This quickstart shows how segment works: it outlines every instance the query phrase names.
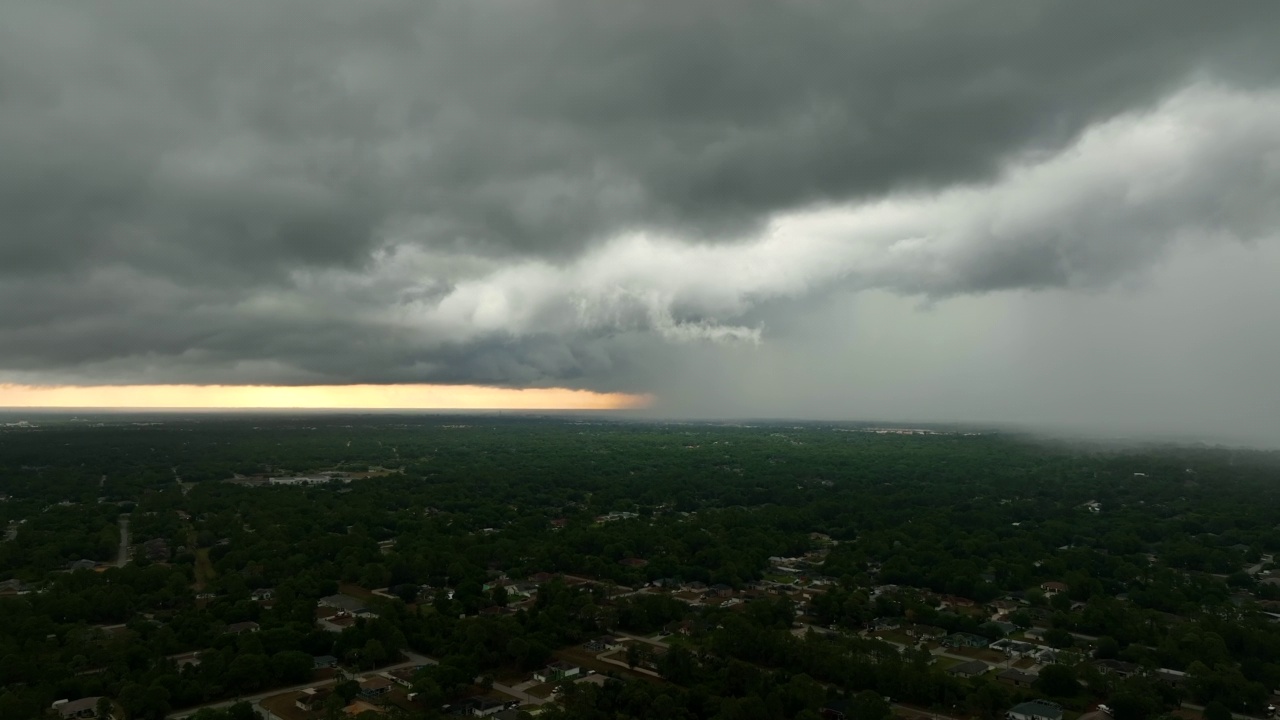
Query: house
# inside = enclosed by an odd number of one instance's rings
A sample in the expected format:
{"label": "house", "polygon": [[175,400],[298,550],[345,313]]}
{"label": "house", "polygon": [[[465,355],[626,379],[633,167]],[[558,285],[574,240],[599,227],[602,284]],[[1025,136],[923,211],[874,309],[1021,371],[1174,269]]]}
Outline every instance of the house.
{"label": "house", "polygon": [[733,595],[733,588],[727,584],[721,583],[717,583],[710,588],[708,594],[717,597],[725,598]]}
{"label": "house", "polygon": [[273,599],[274,595],[274,590],[265,588],[252,591],[250,596],[252,600],[259,602],[267,601]]}
{"label": "house", "polygon": [[169,655],[165,658],[175,663],[173,664],[180,670],[186,667],[197,667],[202,663],[200,650],[189,652]]}
{"label": "house", "polygon": [[622,647],[622,643],[616,638],[611,636],[601,636],[587,641],[584,645],[585,649],[595,652],[600,652],[617,649]]}
{"label": "house", "polygon": [[[61,718],[65,720],[78,719],[101,718],[98,712],[98,705],[103,698],[99,696],[91,696],[72,701],[62,700],[53,703],[52,708],[58,712]],[[108,715],[104,720],[115,716]]]}
{"label": "house", "polygon": [[1038,699],[1018,704],[1006,712],[1006,720],[1063,720],[1063,710],[1061,706],[1055,703]]}
{"label": "house", "polygon": [[320,709],[328,698],[334,693],[331,687],[322,687],[316,688],[305,688],[295,700],[295,707],[301,710],[309,712]]}
{"label": "house", "polygon": [[515,583],[506,587],[506,590],[510,596],[526,597],[533,597],[538,591],[538,585],[530,582],[523,582],[519,583]]}
{"label": "house", "polygon": [[328,668],[336,668],[338,664],[337,658],[331,655],[313,656],[313,668],[318,670]]}
{"label": "house", "polygon": [[1011,657],[1024,657],[1038,652],[1040,648],[1033,644],[1017,641],[1009,641],[1004,646],[1004,652]]}
{"label": "house", "polygon": [[971,633],[957,632],[943,638],[941,642],[945,646],[955,648],[965,647],[974,648],[986,648],[990,643],[987,639]]}
{"label": "house", "polygon": [[393,686],[393,682],[385,677],[377,676],[360,678],[359,682],[360,688],[359,692],[362,697],[371,698],[380,696],[389,692]]}
{"label": "house", "polygon": [[82,559],[73,562],[68,565],[69,570],[73,571],[78,570],[92,570],[97,567],[97,563],[94,560]]}
{"label": "house", "polygon": [[1137,664],[1113,659],[1096,660],[1092,663],[1102,674],[1114,675],[1123,678],[1127,678],[1136,674],[1140,668]]}
{"label": "house", "polygon": [[513,710],[519,707],[519,701],[504,701],[489,697],[477,696],[466,699],[460,706],[460,708],[467,716],[478,717],[493,717],[506,710]]}
{"label": "house", "polygon": [[1031,687],[1039,676],[1037,675],[1013,668],[1009,668],[1001,672],[997,676],[997,681],[1016,687]]}
{"label": "house", "polygon": [[258,623],[251,621],[234,623],[227,626],[226,633],[231,634],[238,635],[246,632],[251,633],[258,632],[260,628]]}
{"label": "house", "polygon": [[0,595],[20,595],[32,592],[35,586],[24,583],[16,578],[0,582]]}
{"label": "house", "polygon": [[1041,584],[1040,589],[1045,593],[1049,595],[1054,595],[1058,593],[1069,591],[1069,586],[1064,583],[1055,581],[1052,581]]}
{"label": "house", "polygon": [[541,670],[534,673],[534,679],[540,682],[553,682],[577,676],[580,672],[580,668],[574,665],[561,661],[557,661],[549,664]]}
{"label": "house", "polygon": [[947,669],[946,672],[953,676],[965,678],[969,678],[977,676],[987,672],[990,668],[985,662],[978,660],[971,660],[973,661],[964,662]]}
{"label": "house", "polygon": [[1175,687],[1180,687],[1186,683],[1188,679],[1188,675],[1184,672],[1166,668],[1161,668],[1156,670],[1152,673],[1152,677],[1158,681],[1167,685]]}

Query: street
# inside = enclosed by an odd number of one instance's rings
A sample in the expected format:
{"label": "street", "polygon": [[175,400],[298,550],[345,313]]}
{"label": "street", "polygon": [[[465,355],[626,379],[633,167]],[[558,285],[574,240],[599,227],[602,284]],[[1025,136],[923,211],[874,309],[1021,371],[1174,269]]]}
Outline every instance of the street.
{"label": "street", "polygon": [[[284,693],[300,691],[309,687],[319,687],[335,683],[336,678],[310,682],[288,687],[271,689],[252,695],[187,708],[173,712],[165,717],[172,719],[186,718],[205,708],[221,709],[229,707],[238,702],[250,702],[257,713],[265,718],[272,718],[271,714],[259,704],[263,699]],[[365,673],[362,676],[420,665],[437,664],[433,659],[407,651],[402,652],[409,660]]]}
{"label": "street", "polygon": [[119,519],[120,537],[120,542],[118,558],[116,563],[117,567],[124,567],[129,561],[129,519],[130,517],[128,513],[120,515]]}

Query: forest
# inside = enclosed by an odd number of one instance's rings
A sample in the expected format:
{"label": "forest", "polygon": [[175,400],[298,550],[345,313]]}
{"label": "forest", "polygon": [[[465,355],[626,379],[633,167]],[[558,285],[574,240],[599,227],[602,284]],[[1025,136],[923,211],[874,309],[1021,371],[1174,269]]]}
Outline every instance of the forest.
{"label": "forest", "polygon": [[[1280,454],[1209,446],[1069,442],[944,427],[904,434],[849,423],[638,423],[587,417],[287,414],[211,415],[40,416],[0,431],[0,615],[0,718],[57,717],[57,700],[99,697],[117,718],[252,718],[265,712],[259,698],[310,683],[328,683],[334,698],[305,717],[335,716],[360,698],[360,677],[403,663],[414,667],[406,689],[368,703],[370,716],[428,718],[462,712],[461,700],[513,685],[555,661],[580,657],[584,643],[607,633],[639,638],[596,671],[602,682],[559,682],[547,701],[522,706],[550,720],[593,718],[888,718],[890,714],[995,719],[1023,700],[1051,700],[1072,720],[1104,703],[1117,720],[1199,715],[1211,720],[1266,715],[1280,681],[1280,580],[1271,556],[1280,548]],[[358,596],[369,611],[335,624],[320,619],[324,597]],[[1000,639],[1045,649],[1031,664],[986,647]],[[983,659],[989,670],[967,677],[952,670],[966,658]],[[1001,669],[1026,667],[1028,684],[1003,683]],[[952,637],[977,639],[972,650],[944,644]],[[119,562],[121,527],[128,527],[127,560]],[[319,657],[334,657],[338,671],[319,672]]]}

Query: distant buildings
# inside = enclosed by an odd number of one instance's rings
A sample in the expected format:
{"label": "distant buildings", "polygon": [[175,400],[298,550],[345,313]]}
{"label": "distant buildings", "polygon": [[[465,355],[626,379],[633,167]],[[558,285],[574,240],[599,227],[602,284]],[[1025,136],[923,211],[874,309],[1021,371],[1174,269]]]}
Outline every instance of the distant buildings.
{"label": "distant buildings", "polygon": [[269,478],[269,484],[273,486],[321,485],[330,482],[331,478],[324,475],[312,475],[310,476],[274,477]]}

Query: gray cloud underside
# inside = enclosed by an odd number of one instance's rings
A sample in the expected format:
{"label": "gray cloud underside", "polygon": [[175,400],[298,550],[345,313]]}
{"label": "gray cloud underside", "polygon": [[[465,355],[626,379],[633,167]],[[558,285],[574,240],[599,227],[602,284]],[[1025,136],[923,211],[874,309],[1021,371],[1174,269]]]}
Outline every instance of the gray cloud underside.
{"label": "gray cloud underside", "polygon": [[[772,303],[798,304],[831,288],[881,288],[936,297],[1014,288],[1099,288],[1141,272],[1186,236],[1261,240],[1276,221],[1275,96],[1280,4],[1183,2],[647,2],[270,2],[79,4],[10,0],[0,12],[0,370],[20,380],[252,382],[473,382],[645,389],[637,347],[693,340],[767,342]],[[1142,148],[1152,116],[1176,128],[1172,144]]]}

